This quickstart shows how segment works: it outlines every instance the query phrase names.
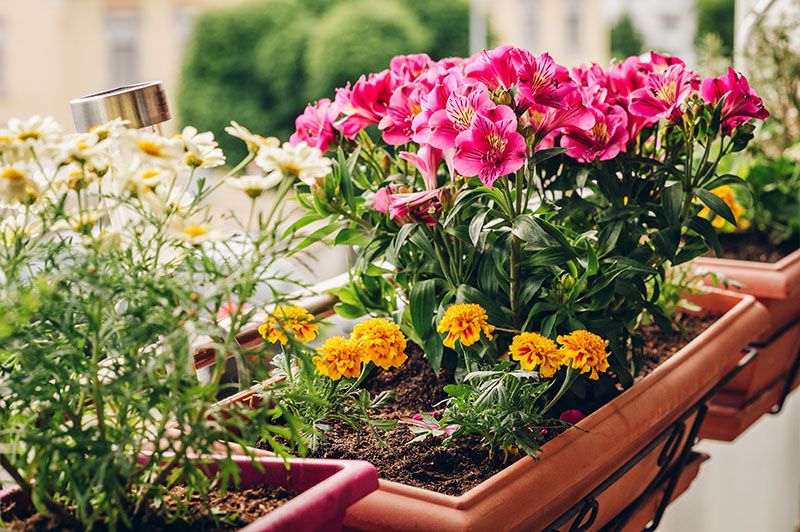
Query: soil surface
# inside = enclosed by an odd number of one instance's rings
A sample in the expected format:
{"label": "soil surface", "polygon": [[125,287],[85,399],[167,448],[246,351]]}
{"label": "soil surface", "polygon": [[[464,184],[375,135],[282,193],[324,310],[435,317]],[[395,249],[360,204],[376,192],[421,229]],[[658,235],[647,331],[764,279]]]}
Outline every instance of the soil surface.
{"label": "soil surface", "polygon": [[[384,433],[379,441],[367,430],[356,430],[344,423],[334,422],[326,435],[326,440],[315,453],[315,457],[342,459],[359,459],[368,461],[375,465],[381,478],[450,495],[460,495],[502,470],[521,457],[498,452],[491,455],[478,436],[463,436],[455,439],[447,446],[441,445],[441,438],[429,437],[422,442],[408,443],[415,435],[402,425],[390,432]],[[418,412],[431,411],[446,395],[440,388],[452,380],[443,372],[437,377],[418,346],[410,344],[407,350],[409,360],[400,368],[378,373],[365,385],[373,394],[384,390],[396,390],[396,402],[379,413],[377,417],[394,419],[407,418]],[[685,315],[680,317],[679,322],[685,333],[665,334],[654,324],[641,328],[645,341],[643,376],[674,354],[715,321],[715,317]],[[559,431],[550,431],[555,438]]]}
{"label": "soil surface", "polygon": [[[200,496],[194,495],[190,501],[186,501],[186,492],[184,486],[175,486],[165,500],[166,506],[175,509],[179,503],[189,502],[191,515],[190,519],[168,522],[160,516],[156,516],[146,522],[136,525],[136,529],[157,532],[176,532],[180,531],[201,532],[209,532],[237,530],[276,509],[296,496],[297,492],[280,487],[262,486],[237,490],[230,490],[223,495],[213,490],[204,501]],[[30,532],[72,531],[73,529],[38,513],[4,523],[8,530]],[[212,512],[218,516],[226,516],[222,521],[213,519]]]}
{"label": "soil surface", "polygon": [[770,263],[776,262],[800,248],[800,241],[788,241],[778,245],[772,244],[765,235],[755,232],[748,232],[744,233],[728,234],[719,235],[723,253],[721,258]]}

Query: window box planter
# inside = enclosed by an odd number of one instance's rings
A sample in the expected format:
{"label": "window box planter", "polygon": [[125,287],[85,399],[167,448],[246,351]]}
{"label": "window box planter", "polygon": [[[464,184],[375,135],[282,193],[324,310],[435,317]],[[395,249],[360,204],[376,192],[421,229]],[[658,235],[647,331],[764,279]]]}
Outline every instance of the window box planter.
{"label": "window box planter", "polygon": [[[696,338],[630,389],[577,424],[582,430],[568,430],[543,446],[540,461],[525,457],[462,495],[451,496],[391,481],[380,480],[380,489],[348,509],[345,521],[347,527],[362,530],[472,530],[492,529],[513,530],[543,529],[573,506],[663,432],[735,367],[741,358],[740,350],[767,328],[767,311],[752,296],[717,290],[695,297],[708,312],[722,316]],[[662,444],[632,468],[617,482],[598,497],[599,510],[593,525],[602,527],[627,507],[654,479],[660,468],[658,461]],[[258,406],[255,389],[243,392],[225,401]],[[684,430],[675,443],[679,445],[688,437]],[[687,428],[693,421],[693,416],[686,421]]]}
{"label": "window box planter", "polygon": [[689,489],[697,476],[703,463],[709,459],[709,455],[692,452],[676,483],[675,487],[669,502],[665,505],[663,501],[666,486],[662,484],[659,488],[643,499],[634,512],[620,517],[618,530],[622,532],[642,532],[654,518],[660,521],[659,508],[663,509],[673,502]]}
{"label": "window box planter", "polygon": [[[289,488],[301,493],[289,501],[240,530],[248,532],[271,531],[321,531],[340,530],[347,507],[378,489],[377,473],[370,463],[359,461],[316,460],[289,460],[290,470],[286,470],[283,460],[277,458],[259,457],[257,461],[263,471],[247,457],[233,457],[238,466],[242,487],[250,487],[264,484]],[[0,490],[0,505],[5,506],[14,502],[16,509],[27,509],[31,506],[18,489]],[[214,473],[216,468],[213,462],[207,466],[210,473]]]}
{"label": "window box planter", "polygon": [[[762,415],[770,411],[781,398],[781,394],[775,394],[773,389],[780,389],[779,381],[785,383],[800,350],[800,249],[774,263],[763,263],[748,261],[699,257],[694,263],[698,267],[725,276],[742,284],[740,292],[753,295],[764,305],[769,314],[769,327],[756,341],[759,352],[757,359],[726,386],[712,402],[711,410],[701,431],[701,437],[732,441]],[[766,397],[775,397],[775,402],[769,403]]]}

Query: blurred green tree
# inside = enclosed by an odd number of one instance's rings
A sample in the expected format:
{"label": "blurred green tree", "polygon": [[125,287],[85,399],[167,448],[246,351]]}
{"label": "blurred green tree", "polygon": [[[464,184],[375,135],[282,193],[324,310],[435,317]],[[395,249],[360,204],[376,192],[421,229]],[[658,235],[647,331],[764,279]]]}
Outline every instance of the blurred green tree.
{"label": "blurred green tree", "polygon": [[612,56],[622,61],[629,56],[642,54],[644,43],[641,35],[636,28],[630,16],[627,13],[619,18],[611,29],[611,52]]}
{"label": "blurred green tree", "polygon": [[703,40],[704,36],[709,33],[714,33],[718,35],[721,40],[726,53],[729,57],[733,49],[734,31],[734,0],[697,0],[697,27],[695,37],[695,43],[700,44]]}
{"label": "blurred green tree", "polygon": [[307,101],[334,96],[334,89],[358,78],[360,74],[383,70],[395,54],[426,52],[435,59],[468,53],[468,0],[344,0],[337,2],[326,0],[254,0],[239,6],[209,11],[198,17],[186,50],[177,105],[180,122],[215,132],[223,148],[233,159],[244,155],[244,145],[224,134],[223,130],[230,120],[235,120],[257,132],[286,138],[293,130],[295,117],[301,113]]}

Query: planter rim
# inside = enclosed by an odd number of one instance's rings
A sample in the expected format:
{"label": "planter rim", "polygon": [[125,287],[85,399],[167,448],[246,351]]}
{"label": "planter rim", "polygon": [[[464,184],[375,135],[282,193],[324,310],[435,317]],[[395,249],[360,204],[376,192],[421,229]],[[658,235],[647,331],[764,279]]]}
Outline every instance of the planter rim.
{"label": "planter rim", "polygon": [[[673,368],[681,364],[704,346],[727,334],[738,317],[747,312],[756,312],[761,315],[762,330],[767,326],[766,311],[752,295],[711,288],[708,293],[739,300],[713,324],[633,386],[576,424],[577,427],[589,432],[609,418],[615,416],[622,407],[637,400],[650,389],[659,385],[663,376],[671,372]],[[452,508],[458,510],[466,510],[479,504],[489,494],[496,491],[511,481],[537,462],[533,457],[526,456],[467,491],[457,496],[445,494],[388,480],[379,479],[381,490],[405,497]],[[547,452],[558,448],[565,449],[581,436],[580,431],[568,430],[542,446],[541,451],[541,462],[547,460]],[[749,331],[748,336],[752,333],[762,331]],[[716,377],[709,376],[710,381]]]}
{"label": "planter rim", "polygon": [[[368,495],[379,488],[376,469],[370,462],[359,460],[337,460],[306,458],[290,458],[285,461],[281,458],[260,456],[252,458],[241,456],[232,456],[232,461],[240,467],[257,467],[252,464],[257,463],[264,467],[264,473],[273,470],[285,471],[285,464],[289,463],[290,469],[285,473],[290,479],[292,468],[310,468],[318,470],[329,470],[330,474],[303,491],[276,509],[262,516],[241,528],[240,532],[253,532],[267,530],[289,530],[288,526],[300,515],[322,504],[326,506],[321,513],[330,514],[324,516],[329,520],[337,517],[339,513],[337,506],[346,508]],[[203,456],[189,455],[188,459],[198,459],[207,460],[211,464],[228,458],[224,455],[212,454]],[[0,489],[0,501],[19,492],[19,488]],[[336,504],[335,494],[340,494],[340,505]],[[146,458],[143,454],[140,460]]]}
{"label": "planter rim", "polygon": [[744,293],[749,293],[759,297],[782,299],[788,298],[800,293],[800,248],[774,263],[710,257],[699,257],[691,261],[695,268],[700,268],[715,273],[721,273],[743,283],[744,287],[737,291]]}

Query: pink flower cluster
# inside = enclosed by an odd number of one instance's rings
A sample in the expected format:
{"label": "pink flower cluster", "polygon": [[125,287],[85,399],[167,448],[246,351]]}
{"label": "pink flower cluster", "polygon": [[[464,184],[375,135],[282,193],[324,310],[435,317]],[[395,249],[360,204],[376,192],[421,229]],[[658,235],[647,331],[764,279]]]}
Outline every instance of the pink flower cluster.
{"label": "pink flower cluster", "polygon": [[[535,150],[557,146],[569,148],[568,155],[581,162],[613,159],[633,145],[642,130],[662,120],[681,123],[686,100],[701,88],[700,78],[679,59],[651,52],[649,57],[631,57],[604,70],[596,64],[574,68],[572,72],[557,63],[546,53],[536,56],[526,50],[506,45],[465,58],[450,58],[434,61],[424,54],[395,57],[386,71],[361,76],[355,83],[337,90],[335,100],[324,99],[308,107],[298,119],[291,143],[303,141],[324,151],[341,136],[352,141],[366,127],[376,125],[386,143],[393,146],[414,146],[400,156],[419,170],[425,183],[425,191],[407,191],[388,186],[376,196],[374,206],[397,220],[413,219],[433,222],[431,216],[440,208],[437,179],[440,162],[444,161],[452,176],[478,177],[490,189],[498,178],[520,170]],[[704,79],[699,95],[712,104],[725,97],[722,116],[723,129],[727,133],[746,120],[768,116],[761,102],[742,76],[731,70],[726,77]]]}

